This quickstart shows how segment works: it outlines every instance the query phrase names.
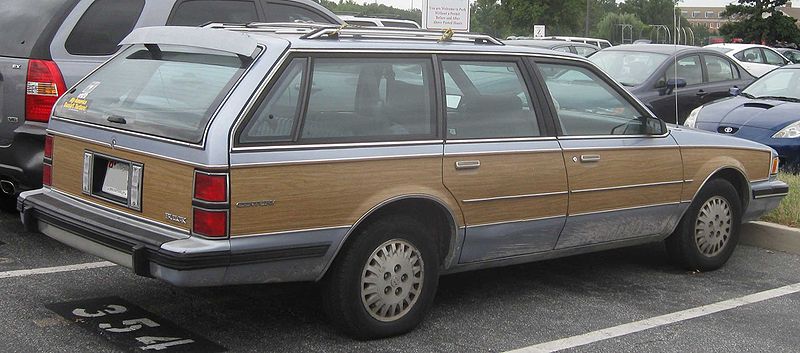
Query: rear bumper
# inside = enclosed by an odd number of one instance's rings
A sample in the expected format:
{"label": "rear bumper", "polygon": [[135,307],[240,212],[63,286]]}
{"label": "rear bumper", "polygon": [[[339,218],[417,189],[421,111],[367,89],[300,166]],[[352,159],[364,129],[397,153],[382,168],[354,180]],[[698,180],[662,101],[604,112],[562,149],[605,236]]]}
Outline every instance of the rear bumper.
{"label": "rear bumper", "polygon": [[769,180],[758,182],[751,184],[751,192],[749,204],[742,221],[750,221],[759,219],[763,215],[777,207],[780,203],[784,196],[788,195],[789,189],[787,184],[773,177]]}
{"label": "rear bumper", "polygon": [[18,191],[30,190],[41,187],[43,156],[44,142],[48,123],[26,122],[23,125],[16,129],[14,138],[10,145],[4,147],[0,147],[0,178],[10,179],[17,185]]}
{"label": "rear bumper", "polygon": [[72,198],[59,192],[47,189],[40,189],[21,193],[17,201],[17,206],[26,229],[40,232],[67,245],[132,269],[138,275],[157,278],[178,286],[190,287],[253,283],[311,281],[318,279],[333,256],[336,247],[332,245],[343,239],[335,234],[310,232],[219,240],[206,239],[146,222]]}

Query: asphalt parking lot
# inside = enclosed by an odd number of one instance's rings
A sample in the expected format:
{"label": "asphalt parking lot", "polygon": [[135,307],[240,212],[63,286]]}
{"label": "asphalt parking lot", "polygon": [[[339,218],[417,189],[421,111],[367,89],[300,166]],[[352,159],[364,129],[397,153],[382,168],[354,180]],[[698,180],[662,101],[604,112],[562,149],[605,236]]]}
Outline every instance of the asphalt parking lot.
{"label": "asphalt parking lot", "polygon": [[[711,273],[692,273],[679,270],[669,264],[664,251],[657,244],[505,268],[443,276],[432,314],[416,331],[397,338],[361,343],[340,335],[322,314],[320,299],[314,284],[263,285],[217,288],[175,288],[155,280],[137,277],[127,269],[100,263],[100,259],[75,251],[43,236],[24,232],[15,213],[0,213],[0,334],[0,352],[143,351],[173,351],[191,346],[183,344],[194,340],[195,347],[211,350],[333,352],[373,351],[390,352],[498,352],[528,347],[529,351],[567,347],[570,352],[664,351],[751,351],[794,352],[800,345],[800,266],[800,256],[741,245],[725,268]],[[115,317],[113,304],[127,306],[128,314],[144,317],[134,323],[123,323]],[[87,264],[62,272],[47,273],[43,268]],[[136,338],[126,331],[138,325],[147,336]],[[746,296],[783,287],[784,292],[758,295],[757,300]],[[70,314],[72,309],[83,309],[83,319]],[[706,304],[729,303],[729,311]],[[105,324],[105,331],[96,326]]]}

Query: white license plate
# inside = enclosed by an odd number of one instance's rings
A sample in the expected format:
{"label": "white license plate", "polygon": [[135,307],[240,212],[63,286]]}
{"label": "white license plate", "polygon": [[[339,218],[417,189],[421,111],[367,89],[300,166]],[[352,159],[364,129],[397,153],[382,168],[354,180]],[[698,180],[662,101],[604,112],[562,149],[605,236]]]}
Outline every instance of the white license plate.
{"label": "white license plate", "polygon": [[107,169],[101,190],[104,192],[127,200],[128,196],[129,174],[130,164],[122,162],[112,161],[108,161],[107,165]]}

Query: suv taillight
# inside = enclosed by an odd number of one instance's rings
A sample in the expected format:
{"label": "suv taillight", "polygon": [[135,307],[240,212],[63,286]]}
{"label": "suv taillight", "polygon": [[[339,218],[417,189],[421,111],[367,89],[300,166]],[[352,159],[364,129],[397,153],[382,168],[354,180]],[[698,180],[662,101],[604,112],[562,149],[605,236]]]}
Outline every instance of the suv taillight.
{"label": "suv taillight", "polygon": [[194,233],[208,237],[217,238],[225,238],[228,234],[228,213],[229,207],[228,184],[229,173],[225,172],[224,173],[212,172],[207,172],[195,170],[194,178],[193,207],[193,225],[192,229]]}
{"label": "suv taillight", "polygon": [[52,180],[53,146],[54,141],[53,139],[53,135],[47,134],[45,137],[45,142],[43,163],[43,167],[42,184],[46,186],[52,186]]}
{"label": "suv taillight", "polygon": [[61,72],[54,61],[31,59],[28,63],[27,79],[25,101],[25,119],[31,121],[44,122],[48,122],[52,108],[59,97],[67,90]]}

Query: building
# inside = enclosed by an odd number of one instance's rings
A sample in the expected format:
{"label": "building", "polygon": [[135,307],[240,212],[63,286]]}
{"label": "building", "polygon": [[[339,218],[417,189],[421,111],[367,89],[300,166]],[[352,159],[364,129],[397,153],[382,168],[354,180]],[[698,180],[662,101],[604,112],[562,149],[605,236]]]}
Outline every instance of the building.
{"label": "building", "polygon": [[687,19],[690,24],[695,25],[701,25],[707,27],[712,33],[716,33],[721,26],[732,20],[720,14],[725,10],[725,7],[679,7],[682,16]]}

